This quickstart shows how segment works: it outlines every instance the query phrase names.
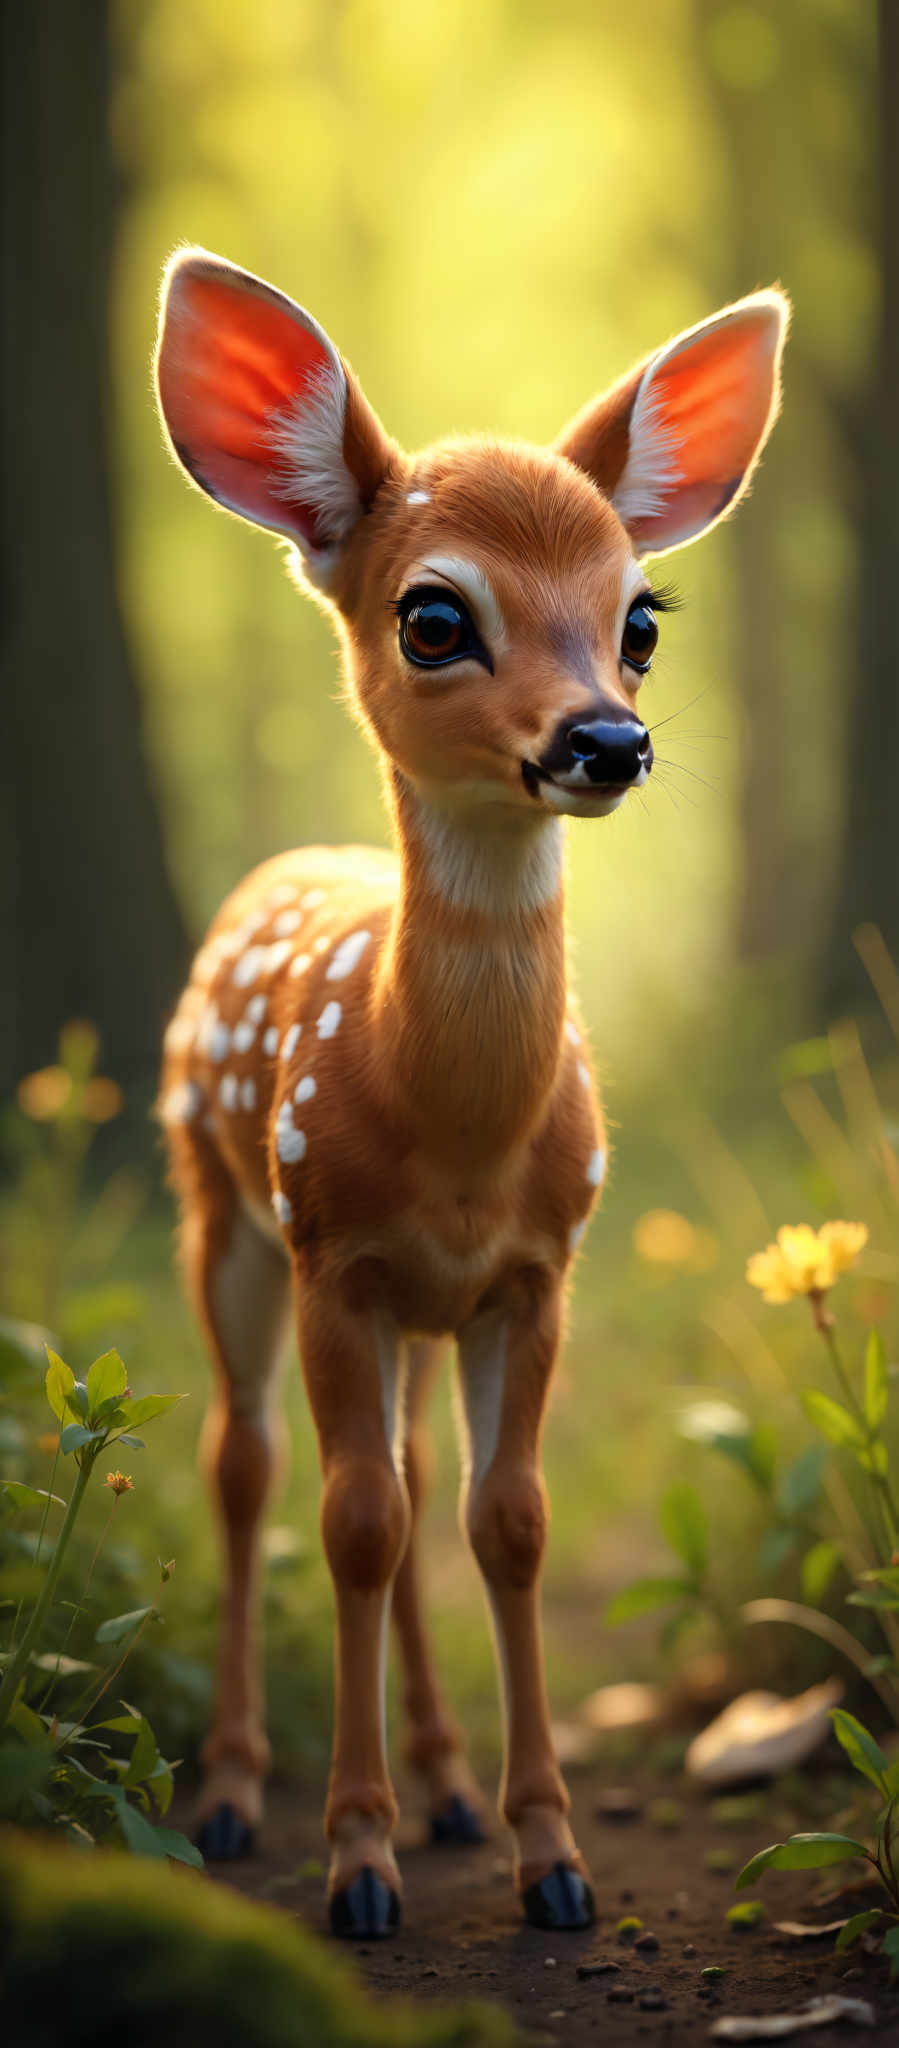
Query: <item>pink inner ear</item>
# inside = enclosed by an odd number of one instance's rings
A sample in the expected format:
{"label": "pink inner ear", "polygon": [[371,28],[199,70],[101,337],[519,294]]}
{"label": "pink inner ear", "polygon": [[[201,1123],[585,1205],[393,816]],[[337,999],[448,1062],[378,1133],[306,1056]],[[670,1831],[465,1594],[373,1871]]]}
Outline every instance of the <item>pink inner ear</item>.
{"label": "pink inner ear", "polygon": [[184,266],[172,279],[157,371],[160,399],[173,444],[186,468],[213,498],[255,522],[315,543],[316,510],[277,494],[278,466],[269,439],[273,418],[303,392],[322,369],[334,372],[334,364],[317,334],[303,325],[287,306],[252,283],[235,278],[234,284]]}
{"label": "pink inner ear", "polygon": [[634,536],[657,547],[688,538],[717,519],[739,490],[763,438],[774,400],[773,363],[778,341],[778,324],[769,314],[728,321],[694,338],[660,365],[651,380],[652,409],[669,450],[672,474],[664,508],[633,521]]}

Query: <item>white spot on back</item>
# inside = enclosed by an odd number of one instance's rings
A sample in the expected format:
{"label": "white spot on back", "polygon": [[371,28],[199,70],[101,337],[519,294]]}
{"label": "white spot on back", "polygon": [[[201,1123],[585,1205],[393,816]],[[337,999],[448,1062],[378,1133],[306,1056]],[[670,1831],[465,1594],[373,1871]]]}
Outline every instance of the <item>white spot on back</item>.
{"label": "white spot on back", "polygon": [[281,912],[276,918],[273,927],[276,935],[280,938],[289,936],[296,931],[302,922],[302,913],[294,908]]}
{"label": "white spot on back", "polygon": [[291,1222],[293,1214],[292,1205],[282,1190],[276,1189],[272,1196],[272,1207],[280,1224],[285,1227]]}
{"label": "white spot on back", "polygon": [[247,1017],[256,1025],[260,1024],[265,1017],[268,1005],[268,997],[260,993],[251,998],[247,1006]]}
{"label": "white spot on back", "polygon": [[189,1122],[198,1114],[203,1105],[205,1098],[202,1088],[195,1082],[189,1080],[177,1085],[169,1091],[164,1100],[161,1113],[163,1122],[167,1124],[177,1124]]}
{"label": "white spot on back", "polygon": [[302,1025],[298,1022],[294,1022],[287,1028],[281,1050],[281,1059],[288,1062],[293,1054],[302,1032]]}
{"label": "white spot on back", "polygon": [[330,982],[336,981],[346,978],[356,967],[371,939],[371,931],[361,930],[348,935],[338,946],[326,971],[325,979]]}
{"label": "white spot on back", "polygon": [[306,1075],[298,1083],[294,1091],[294,1099],[297,1104],[313,1098],[316,1093],[316,1081],[312,1075]]}
{"label": "white spot on back", "polygon": [[276,1145],[278,1157],[285,1163],[297,1163],[304,1158],[307,1147],[306,1134],[301,1130],[297,1130],[291,1125],[279,1120],[277,1126]]}
{"label": "white spot on back", "polygon": [[318,1020],[317,1031],[320,1039],[330,1039],[335,1035],[341,1020],[342,1010],[339,1002],[332,1000],[326,1004]]}
{"label": "white spot on back", "polygon": [[219,1097],[223,1107],[230,1112],[238,1107],[238,1083],[235,1074],[228,1072],[222,1078],[219,1089]]}
{"label": "white spot on back", "polygon": [[247,986],[256,979],[266,963],[268,949],[262,946],[252,945],[237,959],[232,976],[233,985],[240,987]]}
{"label": "white spot on back", "polygon": [[296,955],[289,970],[289,978],[296,979],[306,970],[311,963],[311,955],[307,953]]}
{"label": "white spot on back", "polygon": [[580,1044],[580,1035],[572,1020],[568,1018],[565,1023],[565,1034],[571,1044],[575,1046]]}
{"label": "white spot on back", "polygon": [[248,1077],[241,1083],[240,1094],[241,1105],[245,1111],[253,1111],[256,1106],[256,1083],[254,1077]]}
{"label": "white spot on back", "polygon": [[570,1228],[568,1238],[568,1245],[571,1252],[575,1251],[582,1240],[586,1230],[588,1220],[586,1216]]}
{"label": "white spot on back", "polygon": [[415,490],[407,494],[406,503],[412,505],[431,503],[431,498],[428,492],[421,490]]}
{"label": "white spot on back", "polygon": [[268,974],[274,974],[290,957],[293,950],[288,939],[280,939],[266,949],[264,971]]}
{"label": "white spot on back", "polygon": [[255,1027],[246,1017],[235,1026],[232,1037],[232,1041],[235,1052],[242,1054],[249,1050],[255,1041],[256,1033]]}
{"label": "white spot on back", "polygon": [[590,1088],[590,1074],[586,1064],[580,1059],[577,1064],[578,1077],[585,1088]]}
{"label": "white spot on back", "polygon": [[185,1014],[175,1013],[164,1034],[164,1044],[167,1052],[188,1051],[193,1044],[196,1034],[196,1021]]}
{"label": "white spot on back", "polygon": [[314,889],[307,892],[301,899],[301,909],[305,911],[313,910],[326,901],[326,892],[321,889]]}
{"label": "white spot on back", "polygon": [[268,900],[272,906],[293,902],[298,893],[298,885],[294,883],[284,883],[276,885],[270,892]]}
{"label": "white spot on back", "polygon": [[594,1186],[599,1186],[604,1177],[606,1161],[606,1154],[603,1148],[597,1148],[594,1152],[587,1167],[586,1174],[587,1181]]}
{"label": "white spot on back", "polygon": [[263,1035],[262,1046],[264,1053],[269,1057],[273,1057],[277,1054],[280,1035],[277,1026],[270,1026]]}

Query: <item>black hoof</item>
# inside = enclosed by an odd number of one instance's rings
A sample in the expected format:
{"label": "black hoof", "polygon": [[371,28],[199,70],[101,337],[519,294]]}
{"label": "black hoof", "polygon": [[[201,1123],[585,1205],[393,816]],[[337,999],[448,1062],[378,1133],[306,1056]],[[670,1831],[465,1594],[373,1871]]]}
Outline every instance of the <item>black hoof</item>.
{"label": "black hoof", "polygon": [[199,1827],[195,1835],[195,1842],[206,1860],[227,1862],[240,1860],[252,1855],[255,1842],[254,1831],[230,1803],[223,1803]]}
{"label": "black hoof", "polygon": [[433,1844],[477,1845],[485,1842],[486,1836],[479,1814],[461,1795],[453,1795],[439,1813],[431,1817],[431,1839]]}
{"label": "black hoof", "polygon": [[400,1904],[398,1894],[366,1864],[352,1882],[332,1895],[329,1908],[330,1925],[333,1935],[346,1939],[383,1939],[394,1933],[400,1922]]}
{"label": "black hoof", "polygon": [[523,1892],[522,1899],[525,1916],[529,1924],[543,1930],[568,1931],[583,1929],[593,1924],[596,1916],[593,1893],[589,1883],[581,1874],[560,1862],[542,1879],[534,1882]]}

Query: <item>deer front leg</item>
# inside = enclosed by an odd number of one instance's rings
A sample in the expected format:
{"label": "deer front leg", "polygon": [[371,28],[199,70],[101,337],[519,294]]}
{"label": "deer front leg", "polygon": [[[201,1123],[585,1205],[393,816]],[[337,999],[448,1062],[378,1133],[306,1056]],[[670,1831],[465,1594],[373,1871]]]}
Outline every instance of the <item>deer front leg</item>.
{"label": "deer front leg", "polygon": [[393,1616],[405,1678],[403,1696],[407,1728],[404,1749],[407,1759],[426,1787],[432,1840],[439,1844],[475,1844],[485,1840],[482,1797],[465,1756],[459,1726],[449,1710],[438,1677],[424,1616],[420,1566],[419,1521],[433,1459],[423,1412],[442,1354],[443,1344],[426,1338],[409,1341],[405,1410],[404,1470],[410,1505],[410,1536],[393,1585]]}
{"label": "deer front leg", "polygon": [[393,1457],[403,1353],[396,1328],[382,1311],[356,1312],[335,1295],[315,1289],[301,1302],[300,1349],[310,1404],[318,1435],[323,1479],[321,1522],[324,1548],[334,1584],[337,1623],[333,1749],[324,1827],[332,1849],[328,1886],[331,1931],[350,1938],[377,1938],[391,1933],[399,1923],[400,1879],[391,1843],[398,1813],[386,1757],[385,1714],[386,1658],[392,1584],[408,1535],[408,1500]]}
{"label": "deer front leg", "polygon": [[556,1277],[534,1271],[459,1332],[459,1363],[468,1452],[462,1507],[464,1524],[483,1575],[494,1624],[504,1706],[505,1757],[499,1809],[515,1836],[517,1880],[527,1918],[533,1925],[560,1930],[587,1927],[596,1916],[587,1872],[568,1825],[568,1797],[553,1751],[545,1681],[538,1585],[548,1520],[540,1456],[541,1420],[560,1329],[560,1287]]}

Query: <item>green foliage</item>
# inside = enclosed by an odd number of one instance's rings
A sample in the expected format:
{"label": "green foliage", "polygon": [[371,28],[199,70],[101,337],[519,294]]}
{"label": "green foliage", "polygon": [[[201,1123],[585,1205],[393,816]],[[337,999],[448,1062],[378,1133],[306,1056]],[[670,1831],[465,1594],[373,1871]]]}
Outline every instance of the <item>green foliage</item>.
{"label": "green foliage", "polygon": [[373,2002],[337,1956],[286,1914],[249,1903],[224,1886],[202,1885],[142,1857],[116,1858],[100,1851],[75,1863],[71,1853],[10,1836],[0,1851],[0,1946],[4,1959],[4,2000],[23,2040],[53,2042],[55,2048],[81,2048],[86,2035],[108,2041],[140,2040],[144,2048],[161,2048],[183,2039],[252,2048],[447,2048],[512,2048],[521,2039],[511,2020],[497,2010],[470,2004],[449,2009]]}
{"label": "green foliage", "polygon": [[831,1832],[809,1832],[794,1835],[759,1852],[744,1865],[736,1880],[737,1889],[743,1889],[753,1884],[768,1868],[793,1870],[824,1867],[867,1855],[864,1844],[850,1837]]}
{"label": "green foliage", "polygon": [[[200,1854],[181,1834],[150,1819],[151,1804],[164,1816],[173,1795],[173,1767],[160,1753],[150,1723],[137,1709],[96,1724],[87,1719],[115,1679],[147,1622],[161,1618],[155,1605],[143,1606],[105,1621],[94,1632],[98,1645],[127,1645],[113,1668],[94,1682],[95,1664],[66,1656],[64,1643],[55,1653],[39,1648],[51,1619],[61,1566],[100,1452],[118,1443],[139,1444],[124,1428],[138,1408],[144,1421],[166,1412],[178,1397],[148,1397],[134,1404],[121,1358],[113,1349],[92,1362],[85,1382],[77,1381],[68,1365],[49,1346],[45,1390],[50,1409],[61,1426],[56,1457],[74,1455],[77,1475],[69,1501],[17,1481],[5,1481],[3,1492],[12,1509],[42,1508],[45,1523],[51,1501],[66,1508],[62,1524],[46,1563],[43,1580],[31,1615],[19,1637],[17,1612],[0,1682],[0,1815],[27,1823],[57,1827],[83,1847],[102,1837],[117,1839],[134,1853],[203,1867]],[[65,1678],[90,1673],[70,1720],[47,1708],[51,1693]],[[129,1757],[118,1757],[104,1737],[111,1732],[134,1737]],[[114,1473],[107,1529],[120,1496],[132,1482]],[[93,1751],[101,1775],[85,1761],[84,1750]],[[27,1695],[34,1674],[39,1674],[32,1704]],[[160,1566],[163,1585],[171,1576],[171,1565]],[[102,1533],[88,1576],[88,1584],[103,1541]]]}

